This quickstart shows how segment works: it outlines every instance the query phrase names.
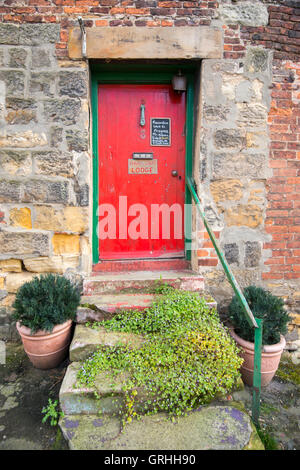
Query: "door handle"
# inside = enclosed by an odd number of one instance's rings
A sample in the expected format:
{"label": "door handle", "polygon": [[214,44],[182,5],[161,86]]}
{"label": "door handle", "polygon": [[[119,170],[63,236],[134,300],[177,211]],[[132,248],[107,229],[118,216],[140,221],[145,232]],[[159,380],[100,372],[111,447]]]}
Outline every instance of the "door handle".
{"label": "door handle", "polygon": [[171,174],[173,177],[177,177],[178,175],[178,174],[177,170],[172,170]]}
{"label": "door handle", "polygon": [[143,102],[140,107],[140,125],[141,127],[145,126],[145,105]]}

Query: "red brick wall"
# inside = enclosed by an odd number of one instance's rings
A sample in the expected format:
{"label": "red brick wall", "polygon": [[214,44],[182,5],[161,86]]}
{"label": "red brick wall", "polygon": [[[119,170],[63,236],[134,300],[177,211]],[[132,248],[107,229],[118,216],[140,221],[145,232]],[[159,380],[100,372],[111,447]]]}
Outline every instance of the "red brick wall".
{"label": "red brick wall", "polygon": [[273,175],[268,182],[268,206],[265,231],[272,236],[272,241],[265,244],[265,248],[272,249],[272,258],[266,261],[270,271],[262,274],[263,279],[300,279],[300,273],[300,65],[291,61],[280,62],[274,60],[272,100],[269,118],[271,144],[269,165],[273,170]]}

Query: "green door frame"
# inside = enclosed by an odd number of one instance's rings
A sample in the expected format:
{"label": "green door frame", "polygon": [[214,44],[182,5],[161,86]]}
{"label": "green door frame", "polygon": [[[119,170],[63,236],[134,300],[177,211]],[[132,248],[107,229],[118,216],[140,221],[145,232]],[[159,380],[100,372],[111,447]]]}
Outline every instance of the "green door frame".
{"label": "green door frame", "polygon": [[[99,262],[99,244],[97,236],[97,226],[98,222],[97,211],[99,200],[98,171],[98,84],[130,84],[170,84],[173,76],[180,69],[187,78],[186,122],[186,182],[188,177],[192,177],[193,167],[193,154],[194,100],[194,79],[195,67],[193,64],[183,65],[162,65],[146,64],[142,65],[116,64],[98,64],[91,64],[91,90],[92,124],[93,180],[93,197],[92,250],[92,260],[94,265]],[[187,260],[191,259],[190,243],[192,231],[192,227],[191,212],[185,215],[185,255]],[[189,190],[186,185],[185,194],[185,203],[191,207],[191,196]]]}

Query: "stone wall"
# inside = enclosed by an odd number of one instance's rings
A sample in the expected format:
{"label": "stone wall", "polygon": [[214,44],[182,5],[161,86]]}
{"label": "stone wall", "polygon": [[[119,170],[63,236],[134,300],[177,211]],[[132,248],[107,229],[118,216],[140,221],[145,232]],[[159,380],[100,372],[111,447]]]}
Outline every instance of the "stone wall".
{"label": "stone wall", "polygon": [[[243,287],[251,283],[264,286],[285,298],[294,317],[290,335],[296,335],[300,313],[299,169],[300,153],[299,123],[300,75],[299,52],[300,30],[300,9],[298,0],[259,1],[237,0],[208,1],[196,0],[3,0],[0,5],[0,306],[0,331],[10,332],[7,311],[17,287],[34,275],[44,272],[64,272],[69,269],[79,272],[90,272],[91,255],[91,174],[89,84],[89,70],[86,61],[68,59],[68,41],[70,28],[78,25],[78,16],[82,16],[86,28],[105,26],[114,28],[131,27],[168,28],[202,26],[222,30],[224,47],[223,59],[204,59],[201,69],[200,119],[198,123],[200,145],[195,148],[195,177],[206,212],[233,271]],[[198,227],[199,242],[197,268],[204,273],[208,288],[225,307],[233,294],[210,242],[202,228]]]}
{"label": "stone wall", "polygon": [[57,61],[56,46],[60,36],[60,26],[56,24],[20,24],[1,23],[0,28],[0,58],[0,178],[0,295],[1,299],[0,322],[3,331],[8,334],[7,310],[18,287],[38,273],[52,272],[63,273],[68,269],[82,270],[84,261],[80,255],[88,240],[89,232],[89,157],[87,152],[89,144],[88,129],[89,124],[88,87],[88,72],[85,62]]}

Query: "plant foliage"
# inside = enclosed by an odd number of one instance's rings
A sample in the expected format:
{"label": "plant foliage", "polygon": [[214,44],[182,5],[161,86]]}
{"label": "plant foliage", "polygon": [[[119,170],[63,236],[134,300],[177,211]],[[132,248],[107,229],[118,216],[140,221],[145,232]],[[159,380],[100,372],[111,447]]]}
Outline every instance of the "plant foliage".
{"label": "plant foliage", "polygon": [[42,414],[43,412],[44,416],[42,419],[42,423],[45,423],[49,418],[50,420],[50,425],[55,427],[58,423],[58,422],[61,417],[65,417],[63,412],[59,410],[59,407],[58,400],[52,401],[50,397],[48,400],[48,405],[42,409]]}
{"label": "plant foliage", "polygon": [[80,302],[80,291],[69,280],[62,276],[54,274],[48,274],[33,278],[33,280],[22,285],[18,291],[13,305],[14,311],[13,318],[24,326],[30,328],[32,333],[34,333],[39,330],[45,330],[51,332],[54,326],[75,318],[77,308]]}
{"label": "plant foliage", "polygon": [[147,399],[144,412],[155,412],[162,411],[175,415],[180,415],[200,404],[208,402],[218,393],[225,393],[231,390],[240,377],[239,370],[242,361],[238,355],[238,350],[227,330],[221,323],[216,310],[210,310],[199,294],[171,289],[164,289],[164,294],[149,308],[144,311],[128,311],[116,316],[111,320],[101,323],[105,328],[115,331],[132,332],[144,335],[145,341],[140,349],[131,349],[127,347],[117,347],[106,350],[99,350],[86,360],[78,374],[78,384],[93,386],[99,372],[108,371],[115,373],[126,372],[130,378],[124,385],[126,400],[126,415],[129,422],[138,412],[137,401],[142,389]]}
{"label": "plant foliage", "polygon": [[[268,345],[275,344],[280,341],[280,335],[286,333],[287,329],[287,325],[290,320],[289,316],[284,307],[284,303],[282,299],[272,294],[268,291],[260,287],[250,286],[244,289],[243,293],[254,316],[263,320],[263,344]],[[229,317],[237,334],[243,339],[254,343],[254,328],[250,326],[246,318],[237,296],[234,296],[228,308]]]}

